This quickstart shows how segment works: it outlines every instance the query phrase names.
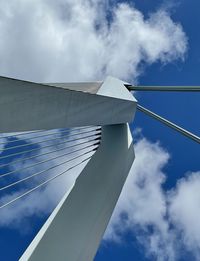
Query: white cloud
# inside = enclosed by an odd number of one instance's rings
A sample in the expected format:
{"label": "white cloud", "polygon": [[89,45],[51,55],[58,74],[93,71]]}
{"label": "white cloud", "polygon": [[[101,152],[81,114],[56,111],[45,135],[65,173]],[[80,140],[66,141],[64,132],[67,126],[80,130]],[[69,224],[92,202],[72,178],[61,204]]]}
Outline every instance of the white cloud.
{"label": "white cloud", "polygon": [[[135,146],[136,159],[131,170],[126,182],[117,207],[115,213],[119,218],[121,213],[126,212],[131,213],[134,208],[134,214],[129,216],[125,219],[125,224],[129,226],[132,223],[140,225],[147,225],[152,223],[152,222],[161,224],[162,217],[165,212],[165,201],[161,192],[160,186],[164,180],[164,176],[161,170],[163,166],[167,163],[169,155],[160,148],[158,144],[153,144],[143,138]],[[113,229],[111,225],[109,229]]]}
{"label": "white cloud", "polygon": [[188,173],[186,178],[182,178],[182,179],[178,181],[177,188],[170,193],[169,196],[170,210],[169,208],[171,223],[175,224],[176,228],[181,234],[184,243],[187,248],[195,253],[199,260],[200,257],[200,222],[199,224],[200,216],[200,171],[195,173]]}
{"label": "white cloud", "polygon": [[42,0],[13,0],[12,2],[5,0],[0,0],[0,74],[14,77],[39,81],[70,81],[101,80],[108,74],[127,80],[135,81],[141,72],[139,68],[141,62],[148,64],[158,61],[166,63],[179,58],[183,59],[187,46],[187,39],[180,25],[173,22],[168,13],[164,10],[160,10],[150,15],[149,19],[145,19],[141,12],[128,4],[116,4],[112,7],[109,1],[69,0],[50,1]]}
{"label": "white cloud", "polygon": [[[187,45],[186,37],[180,25],[174,23],[167,12],[160,10],[151,15],[149,19],[144,19],[143,14],[128,4],[115,4],[111,6],[110,1],[68,0],[49,1],[45,0],[16,0],[10,1],[4,0],[0,0],[0,74],[13,77],[38,81],[63,81],[96,80],[102,79],[108,74],[128,80],[135,81],[140,73],[138,68],[141,62],[145,62],[150,64],[156,61],[167,62],[184,57]],[[34,212],[34,207],[32,211],[27,211],[31,216]],[[23,166],[31,163],[29,162],[23,162]],[[13,168],[18,168],[22,166],[13,165]],[[52,197],[47,192],[47,198]],[[73,182],[69,179],[70,187]],[[24,213],[20,204],[21,208],[20,213]],[[44,212],[48,210],[44,206]]]}
{"label": "white cloud", "polygon": [[[36,81],[58,82],[73,81],[101,80],[109,74],[128,81],[136,82],[141,73],[140,68],[141,63],[149,65],[158,61],[166,63],[179,59],[183,59],[187,48],[187,39],[180,24],[174,23],[169,13],[160,9],[146,20],[140,11],[126,3],[110,6],[110,1],[78,0],[14,0],[10,1],[0,0],[0,74],[7,76]],[[144,138],[136,144],[137,158],[129,176],[107,232],[105,239],[119,241],[127,229],[131,229],[136,234],[139,241],[145,246],[149,255],[154,255],[159,260],[174,260],[178,254],[174,243],[178,232],[183,234],[185,244],[189,250],[194,247],[199,250],[199,230],[197,217],[193,215],[198,207],[198,174],[193,174],[191,179],[183,179],[175,190],[167,196],[161,187],[165,180],[165,175],[162,170],[169,158],[169,154],[161,148],[159,144],[153,144]],[[27,222],[27,217],[46,214],[54,206],[65,190],[69,190],[76,178],[78,171],[64,177],[64,182],[57,181],[40,191],[35,192],[30,196],[1,212],[0,226],[18,226],[23,222]],[[185,210],[182,199],[185,193],[189,195],[186,209],[190,208],[190,214]],[[196,222],[196,228],[190,230],[189,223]],[[177,226],[176,230],[170,229],[170,221]],[[138,235],[136,228],[142,229],[144,236]],[[31,163],[23,162],[23,167]],[[13,165],[14,169],[22,166]],[[7,199],[13,195],[6,195]],[[167,220],[168,211],[170,216]],[[57,190],[58,195],[54,195]],[[180,224],[177,224],[180,218]]]}
{"label": "white cloud", "polygon": [[193,260],[199,260],[200,256],[200,227],[199,223],[200,215],[200,172],[192,173],[187,173],[186,177],[178,181],[176,187],[166,192],[162,186],[166,179],[166,175],[163,171],[163,167],[167,164],[170,155],[161,147],[159,143],[152,143],[144,138],[142,138],[135,144],[136,154],[136,159],[125,185],[114,212],[109,225],[104,236],[105,242],[109,241],[113,241],[119,244],[123,241],[127,231],[131,232],[134,237],[145,247],[147,256],[159,261],[170,261],[181,260],[185,253],[192,255]]}
{"label": "white cloud", "polygon": [[[167,163],[170,155],[157,143],[152,143],[144,138],[141,138],[135,145],[136,158],[122,192],[111,220],[104,237],[105,240],[113,240],[117,242],[121,241],[125,233],[129,230],[135,235],[142,245],[146,246],[147,255],[153,255],[159,260],[167,260],[166,257],[170,260],[174,260],[175,253],[173,247],[173,239],[169,231],[169,226],[165,219],[167,208],[165,194],[162,189],[162,185],[165,181],[165,176],[162,170]],[[153,232],[148,231],[150,227]],[[142,233],[138,233],[138,231],[143,231]]]}

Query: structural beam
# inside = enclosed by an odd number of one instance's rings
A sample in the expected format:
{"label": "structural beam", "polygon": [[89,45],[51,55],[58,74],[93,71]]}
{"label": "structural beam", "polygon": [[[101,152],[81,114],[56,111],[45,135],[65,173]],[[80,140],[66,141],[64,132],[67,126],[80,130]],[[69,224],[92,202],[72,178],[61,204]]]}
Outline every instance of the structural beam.
{"label": "structural beam", "polygon": [[[132,121],[133,120],[136,107],[136,101],[134,98],[125,87],[123,82],[115,78],[109,77],[102,83],[90,83],[56,84],[41,84],[13,79],[2,77],[0,77],[0,117],[1,121],[0,128],[0,132],[32,131],[42,129],[49,129],[95,125],[99,125],[118,124]],[[106,92],[101,90],[106,88]]]}

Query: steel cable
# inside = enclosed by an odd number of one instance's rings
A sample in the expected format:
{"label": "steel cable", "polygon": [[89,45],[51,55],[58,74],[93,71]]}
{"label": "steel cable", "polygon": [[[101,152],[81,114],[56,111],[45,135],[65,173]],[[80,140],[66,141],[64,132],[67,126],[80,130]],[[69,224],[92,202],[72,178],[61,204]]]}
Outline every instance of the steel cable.
{"label": "steel cable", "polygon": [[194,141],[198,143],[200,143],[200,137],[182,128],[166,119],[151,111],[145,108],[138,104],[137,105],[137,109],[142,112],[151,117],[159,121],[164,124],[180,133],[185,136]]}
{"label": "steel cable", "polygon": [[[36,139],[41,137],[45,137],[48,136],[61,134],[67,132],[71,133],[72,132],[80,130],[92,128],[91,126],[87,127],[77,128],[73,129],[75,128],[72,129],[62,130],[58,133],[49,133],[42,135],[40,135],[32,137],[24,138],[25,139]],[[9,141],[1,142],[0,145],[4,144],[8,144],[12,143],[21,142],[21,140],[11,140],[13,141]],[[0,137],[0,139],[5,138],[16,137],[16,135],[14,135],[10,136]],[[28,134],[31,134],[35,132],[29,132]],[[47,131],[41,131],[44,132],[49,132]],[[94,128],[95,131],[95,127],[93,127]],[[26,135],[26,134],[22,134],[25,135]],[[22,135],[21,133],[20,135]]]}
{"label": "steel cable", "polygon": [[[13,137],[13,136],[17,137],[23,135],[27,135],[31,134],[29,135],[36,133],[44,132],[48,132],[56,129],[51,129],[49,130],[40,130],[30,131],[22,133],[20,131],[19,135],[17,132],[17,134],[13,134],[8,136],[2,137],[0,137],[0,139]],[[96,127],[98,126],[86,126],[84,127],[80,127],[74,128],[73,126],[73,130],[76,130],[88,128]]]}
{"label": "steel cable", "polygon": [[[21,168],[20,171],[34,167],[39,165],[50,161],[59,158],[81,151],[87,148],[89,148],[93,146],[99,145],[100,144],[99,140],[98,142],[94,143],[77,150],[71,151],[55,157],[41,161],[25,167]],[[4,174],[0,175],[0,179],[4,177],[10,176],[12,174],[19,172],[19,170],[12,170],[14,171],[10,171]],[[0,192],[2,189],[3,188],[0,188]]]}
{"label": "steel cable", "polygon": [[[0,160],[15,156],[21,155],[22,154],[31,152],[39,150],[37,149],[39,148],[34,148],[30,150],[20,151],[22,152],[13,153],[8,155],[2,156],[1,155]],[[82,137],[75,139],[71,140],[63,141],[59,143],[56,143],[56,145],[60,145],[66,143],[73,142],[75,141],[84,139],[89,138],[95,136],[99,134],[101,134],[101,132],[96,133],[98,132],[95,133],[95,134],[83,137]],[[49,145],[41,147],[42,149],[55,146],[55,144],[51,145]]]}
{"label": "steel cable", "polygon": [[130,91],[163,91],[184,92],[200,92],[200,86],[134,86],[127,84],[125,84],[126,88]]}
{"label": "steel cable", "polygon": [[[0,187],[0,191],[2,191],[9,188],[14,186],[25,181],[42,174],[48,171],[63,165],[72,161],[90,153],[97,149],[97,148],[98,147],[94,148],[93,149],[79,155],[75,157],[62,162],[54,166],[52,166],[46,169],[35,173],[29,176],[15,182],[14,182],[2,187]],[[58,156],[57,158],[59,158]]]}
{"label": "steel cable", "polygon": [[90,157],[89,157],[85,159],[71,167],[64,171],[41,183],[35,187],[29,190],[17,197],[0,206],[0,209],[2,209],[7,206],[13,203],[27,195],[33,192],[43,186],[49,183],[59,177],[63,175],[67,172],[80,165],[90,159],[92,158]]}
{"label": "steel cable", "polygon": [[61,148],[57,149],[47,152],[36,155],[31,156],[29,157],[25,157],[12,161],[11,162],[0,165],[0,168],[6,167],[12,164],[20,162],[26,160],[28,160],[43,156],[54,153],[55,152],[57,152],[63,150],[69,149],[75,147],[80,146],[84,144],[89,143],[96,140],[100,140],[101,138],[101,136],[96,135],[95,134],[96,138],[89,140],[87,140],[87,141],[76,144],[75,144],[68,146],[64,147],[66,148]]}
{"label": "steel cable", "polygon": [[61,137],[59,137],[51,139],[44,140],[40,141],[27,144],[25,144],[14,146],[8,148],[2,149],[0,149],[0,153],[2,151],[6,151],[19,148],[24,147],[30,146],[32,145],[44,143],[50,141],[58,140],[59,139],[68,137],[72,137],[84,134],[90,133],[92,132],[101,130],[101,128],[98,128],[93,130],[82,132],[81,132],[73,134],[68,134]]}

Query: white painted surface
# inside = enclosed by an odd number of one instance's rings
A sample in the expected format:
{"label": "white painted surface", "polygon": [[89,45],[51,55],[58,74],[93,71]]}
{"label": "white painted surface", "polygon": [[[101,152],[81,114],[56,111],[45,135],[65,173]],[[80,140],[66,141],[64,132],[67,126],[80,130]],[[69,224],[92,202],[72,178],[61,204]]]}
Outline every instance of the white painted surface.
{"label": "white painted surface", "polygon": [[75,185],[69,195],[64,197],[58,206],[51,215],[22,257],[19,261],[56,261],[89,261],[93,260],[104,232],[111,216],[119,196],[134,159],[134,152],[131,135],[127,124],[122,124],[103,127],[102,142],[99,148],[82,172],[76,181]]}
{"label": "white painted surface", "polygon": [[71,90],[86,92],[94,94],[96,94],[103,83],[104,82],[81,82],[79,83],[73,82],[71,83],[45,83],[45,84],[50,86],[59,87]]}
{"label": "white painted surface", "polygon": [[[66,89],[65,87],[57,87],[23,81],[0,77],[0,118],[1,122],[0,127],[0,132],[7,132],[28,131],[40,129],[49,129],[81,126],[94,125],[101,125],[116,124],[130,122],[133,120],[136,107],[136,102],[134,98],[130,99],[123,98],[123,94],[120,99],[115,94],[112,98],[112,92],[115,93],[115,88],[119,89],[116,84],[119,80],[115,79],[111,80],[109,79],[105,81],[103,85],[98,88],[98,94],[90,93],[91,89],[91,85],[88,86],[88,92],[86,92],[86,85],[81,86],[84,91],[80,91],[81,85],[78,83],[78,91]],[[124,86],[120,86],[120,94],[128,92]],[[110,92],[105,94],[105,90],[101,91],[102,86],[106,89]]]}
{"label": "white painted surface", "polygon": [[102,136],[102,142],[99,148],[81,173],[69,195],[65,195],[63,199],[59,204],[23,255],[19,261],[56,261],[91,261],[94,257],[119,196],[134,159],[134,152],[131,135],[127,123],[133,120],[136,109],[136,101],[124,86],[122,82],[111,77],[107,78],[102,85],[98,85],[92,87],[84,85],[80,92],[81,84],[72,86],[72,90],[64,84],[52,86],[27,82],[0,77],[0,117],[1,121],[0,132],[11,132],[41,129],[45,129],[91,125],[108,125],[103,127]]}
{"label": "white painted surface", "polygon": [[122,99],[124,100],[137,102],[136,100],[127,88],[125,88],[124,83],[124,82],[116,78],[108,76],[106,79],[102,84],[100,88],[98,89],[97,94],[105,96],[113,97],[119,99],[119,100]]}

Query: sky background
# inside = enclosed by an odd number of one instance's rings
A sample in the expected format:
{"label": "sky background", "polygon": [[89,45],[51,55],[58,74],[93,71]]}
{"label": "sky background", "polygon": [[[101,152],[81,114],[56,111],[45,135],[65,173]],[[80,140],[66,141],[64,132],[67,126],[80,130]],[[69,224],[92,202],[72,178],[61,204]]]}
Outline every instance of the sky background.
{"label": "sky background", "polygon": [[[55,82],[103,80],[107,74],[135,84],[148,85],[200,85],[199,74],[200,54],[199,50],[200,42],[200,20],[199,16],[200,4],[198,0],[163,1],[157,0],[112,1],[50,0],[35,1],[15,0],[11,1],[0,0],[0,75],[41,82]],[[200,260],[200,186],[199,145],[137,111],[134,122],[130,125],[135,143],[136,159],[98,251],[95,261],[114,260],[140,260],[175,261]],[[42,225],[66,189],[72,185],[76,176],[74,172],[70,177],[63,178],[67,187],[59,188],[63,182],[59,181],[16,204],[0,214],[0,228],[1,260],[12,261],[19,258]],[[200,93],[169,93],[141,92],[134,94],[140,104],[152,110],[198,135],[200,127],[200,122],[198,118]],[[40,205],[38,208],[38,198],[40,198]],[[20,141],[27,142],[28,138]],[[57,129],[56,134],[61,133]]]}

